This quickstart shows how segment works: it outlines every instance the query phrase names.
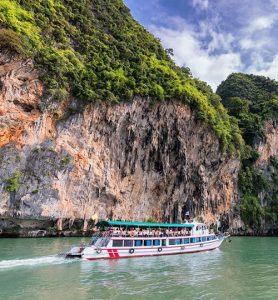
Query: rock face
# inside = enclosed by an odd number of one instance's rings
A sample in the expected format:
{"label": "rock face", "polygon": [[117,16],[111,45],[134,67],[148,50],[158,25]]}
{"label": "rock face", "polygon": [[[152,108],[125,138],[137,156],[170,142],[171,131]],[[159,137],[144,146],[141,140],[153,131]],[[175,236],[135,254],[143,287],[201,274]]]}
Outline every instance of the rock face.
{"label": "rock face", "polygon": [[255,166],[258,173],[263,175],[266,182],[265,186],[258,195],[262,206],[266,209],[267,218],[264,219],[263,225],[261,229],[261,234],[274,235],[278,235],[278,222],[277,218],[278,208],[277,202],[278,204],[278,119],[276,118],[265,122],[266,140],[258,146],[258,152],[261,154]]}
{"label": "rock face", "polygon": [[[13,220],[17,220],[17,228],[23,227],[18,220],[35,219],[57,223],[58,229],[65,229],[65,222],[70,225],[77,219],[85,220],[83,229],[93,214],[97,214],[99,219],[106,218],[136,220],[144,220],[152,218],[158,221],[182,221],[187,210],[196,217],[210,223],[221,221],[224,227],[232,226],[232,211],[237,202],[237,179],[240,161],[222,154],[219,143],[213,132],[205,123],[198,121],[190,109],[185,104],[174,101],[153,104],[149,99],[135,98],[132,103],[108,104],[90,104],[81,112],[69,113],[78,108],[78,102],[74,99],[59,103],[43,97],[43,85],[38,79],[38,75],[31,60],[23,61],[15,55],[1,52],[0,59],[0,147],[0,209],[2,232],[8,232]],[[42,229],[50,225],[41,225]],[[41,229],[38,224],[35,229]]]}
{"label": "rock face", "polygon": [[265,142],[260,144],[258,147],[258,151],[260,154],[260,156],[257,162],[257,166],[261,168],[262,168],[267,164],[270,157],[278,157],[278,118],[265,122],[264,128],[265,127],[266,134],[266,138]]}

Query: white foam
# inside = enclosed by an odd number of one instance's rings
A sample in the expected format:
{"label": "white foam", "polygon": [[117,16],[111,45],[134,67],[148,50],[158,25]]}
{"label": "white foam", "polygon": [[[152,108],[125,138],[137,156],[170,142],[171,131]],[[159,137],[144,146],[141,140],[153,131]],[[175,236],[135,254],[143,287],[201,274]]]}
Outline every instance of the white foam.
{"label": "white foam", "polygon": [[67,262],[64,258],[55,256],[43,256],[45,257],[41,257],[26,259],[22,259],[6,260],[0,261],[0,270],[7,269],[24,266],[31,266],[46,265],[59,264]]}

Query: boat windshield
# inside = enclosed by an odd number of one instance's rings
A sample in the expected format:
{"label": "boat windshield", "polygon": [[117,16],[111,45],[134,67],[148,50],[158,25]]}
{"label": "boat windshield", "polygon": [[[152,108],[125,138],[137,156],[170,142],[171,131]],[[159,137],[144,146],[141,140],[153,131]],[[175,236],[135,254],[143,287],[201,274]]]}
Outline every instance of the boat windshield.
{"label": "boat windshield", "polygon": [[98,236],[93,236],[91,240],[90,245],[94,245],[99,238]]}
{"label": "boat windshield", "polygon": [[109,237],[106,237],[102,238],[98,238],[96,242],[93,244],[97,247],[106,247],[108,244],[110,240],[110,239]]}

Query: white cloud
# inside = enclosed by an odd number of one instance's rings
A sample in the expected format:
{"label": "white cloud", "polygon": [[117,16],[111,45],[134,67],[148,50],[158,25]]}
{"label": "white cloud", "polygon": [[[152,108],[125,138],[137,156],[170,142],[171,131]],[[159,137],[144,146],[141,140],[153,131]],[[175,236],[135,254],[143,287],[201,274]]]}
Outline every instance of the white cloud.
{"label": "white cloud", "polygon": [[223,33],[215,31],[215,29],[206,22],[206,23],[200,25],[200,27],[202,31],[201,35],[198,34],[199,38],[201,37],[206,38],[211,41],[209,41],[207,47],[208,53],[212,53],[217,50],[221,49],[221,51],[225,52],[229,52],[232,47],[232,43],[235,41],[234,36],[230,33]]}
{"label": "white cloud", "polygon": [[278,14],[271,14],[273,15],[263,16],[259,16],[257,17],[249,23],[249,24],[245,29],[246,33],[251,34],[255,33],[259,31],[269,29],[277,22],[278,18]]}
{"label": "white cloud", "polygon": [[247,50],[247,49],[251,49],[255,47],[256,47],[256,45],[255,41],[248,37],[244,37],[246,38],[243,38],[239,41],[241,48]]}
{"label": "white cloud", "polygon": [[193,0],[192,3],[194,7],[198,7],[204,10],[208,9],[209,4],[209,0]]}
{"label": "white cloud", "polygon": [[270,0],[271,4],[272,4],[274,9],[277,10],[278,10],[278,4],[277,0]]}
{"label": "white cloud", "polygon": [[252,64],[248,69],[247,67],[246,72],[261,75],[266,76],[272,78],[270,79],[274,79],[278,80],[278,55],[274,56],[274,58],[269,62],[265,62],[264,58],[262,56],[258,55],[256,56],[254,56],[252,60]]}
{"label": "white cloud", "polygon": [[[239,6],[238,11],[243,14],[238,21],[241,25],[237,30],[229,31],[225,31],[222,26],[226,16],[220,14],[221,9],[213,10],[209,6],[209,1],[193,0],[193,5],[207,9],[211,14],[209,19],[203,19],[195,24],[188,24],[184,18],[164,16],[165,26],[151,26],[151,31],[160,38],[165,48],[173,48],[174,52],[174,60],[180,66],[184,65],[190,68],[194,76],[209,83],[214,90],[231,72],[240,72],[257,74],[267,76],[278,79],[278,54],[271,61],[270,59],[277,44],[277,39],[273,33],[277,30],[278,14],[274,9],[266,17],[266,11],[263,11],[262,7],[258,7],[245,13]],[[171,24],[171,30],[167,24]]]}
{"label": "white cloud", "polygon": [[267,68],[264,70],[263,71],[261,74],[262,75],[270,77],[270,78],[278,80],[278,55],[276,55],[272,61],[272,62],[266,65]]}
{"label": "white cloud", "polygon": [[[157,0],[124,0],[134,2],[138,6],[145,7],[143,16],[149,16],[147,26],[153,34],[160,38],[165,48],[173,48],[175,62],[180,66],[184,65],[190,68],[194,76],[208,82],[215,89],[231,72],[243,72],[263,75],[278,79],[278,54],[277,50],[278,34],[278,0],[219,0],[215,1],[205,0],[191,0],[190,4],[196,8],[195,10],[185,11],[170,10],[175,15],[170,15],[165,1]],[[143,6],[142,2],[149,3]],[[155,7],[151,4],[155,2]]]}
{"label": "white cloud", "polygon": [[264,37],[257,37],[243,36],[239,41],[240,47],[244,50],[250,50],[263,49],[268,46],[272,44],[272,39],[266,36]]}
{"label": "white cloud", "polygon": [[241,71],[242,67],[242,62],[238,53],[230,52],[223,53],[216,55],[211,55],[209,49],[203,48],[201,43],[198,39],[197,33],[185,27],[183,30],[174,30],[162,27],[158,27],[152,26],[151,31],[160,38],[165,48],[174,48],[174,59],[177,64],[181,66],[188,66],[191,70],[194,76],[208,82],[212,87],[215,90],[219,83],[231,73]]}

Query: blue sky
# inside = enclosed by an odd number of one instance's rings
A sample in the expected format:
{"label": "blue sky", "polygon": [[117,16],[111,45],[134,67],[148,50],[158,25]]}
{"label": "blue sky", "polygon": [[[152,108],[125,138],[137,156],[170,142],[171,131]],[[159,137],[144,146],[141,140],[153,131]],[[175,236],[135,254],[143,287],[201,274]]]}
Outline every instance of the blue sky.
{"label": "blue sky", "polygon": [[174,48],[174,61],[181,66],[189,66],[194,76],[209,83],[215,89],[231,72],[242,72],[263,75],[278,80],[278,0],[124,0],[125,4],[129,7],[134,18],[161,40],[164,48]]}

